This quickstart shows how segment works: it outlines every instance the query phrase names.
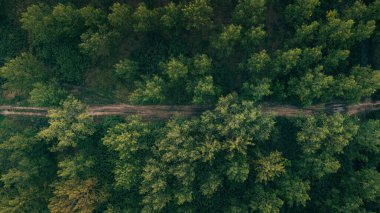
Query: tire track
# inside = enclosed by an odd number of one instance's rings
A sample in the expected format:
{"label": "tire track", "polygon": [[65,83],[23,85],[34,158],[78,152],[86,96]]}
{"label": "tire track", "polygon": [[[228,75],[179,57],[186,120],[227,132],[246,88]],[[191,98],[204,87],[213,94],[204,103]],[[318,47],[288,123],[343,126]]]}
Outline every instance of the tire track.
{"label": "tire track", "polygon": [[[212,109],[212,106],[179,105],[157,105],[139,106],[124,104],[114,104],[112,105],[94,105],[88,107],[88,113],[92,116],[97,117],[110,116],[114,115],[123,116],[138,115],[144,118],[151,119],[166,119],[176,115],[184,117],[198,116],[204,111]],[[371,101],[369,102],[364,102],[354,105],[347,105],[340,103],[332,103],[316,105],[304,108],[288,105],[281,105],[270,103],[263,103],[260,108],[264,113],[276,116],[291,117],[298,117],[307,116],[322,112],[330,114],[337,112],[344,113],[351,115],[370,112],[371,111],[380,110],[380,101]],[[27,116],[44,117],[48,115],[49,108],[45,107],[26,107],[7,105],[2,105],[0,108],[0,114],[7,116]]]}

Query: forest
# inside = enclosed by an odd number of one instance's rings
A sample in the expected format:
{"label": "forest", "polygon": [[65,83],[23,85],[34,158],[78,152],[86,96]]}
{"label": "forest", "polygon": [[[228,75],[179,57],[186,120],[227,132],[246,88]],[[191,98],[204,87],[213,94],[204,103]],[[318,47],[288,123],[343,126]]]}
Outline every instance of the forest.
{"label": "forest", "polygon": [[[370,213],[380,212],[380,110],[350,115],[343,113],[318,113],[294,117],[276,116],[264,112],[263,104],[291,105],[302,108],[336,102],[353,105],[369,101],[380,101],[380,0],[0,0],[0,106],[45,107],[49,109],[47,116],[0,116],[0,213],[82,213],[103,212],[107,213],[168,212],[284,213],[313,212]],[[176,114],[167,119],[151,119],[137,115],[96,117],[89,114],[89,106],[128,104],[136,106],[208,106],[207,110],[196,116],[186,117]]]}

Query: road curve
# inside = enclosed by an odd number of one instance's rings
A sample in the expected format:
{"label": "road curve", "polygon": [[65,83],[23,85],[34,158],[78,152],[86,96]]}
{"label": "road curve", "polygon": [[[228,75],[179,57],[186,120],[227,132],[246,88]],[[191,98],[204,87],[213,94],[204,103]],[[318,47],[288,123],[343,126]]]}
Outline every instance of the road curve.
{"label": "road curve", "polygon": [[[93,116],[98,117],[116,115],[121,116],[138,115],[144,118],[151,119],[166,119],[176,114],[180,116],[187,117],[196,116],[207,110],[214,108],[210,106],[180,105],[173,106],[167,105],[157,105],[139,106],[124,104],[115,104],[113,105],[109,105],[89,106],[88,113]],[[332,113],[337,112],[345,113],[349,115],[353,115],[361,113],[364,113],[380,109],[380,101],[373,101],[371,102],[365,102],[355,105],[346,105],[339,103],[333,103],[316,105],[304,108],[288,105],[279,105],[267,103],[262,103],[261,108],[264,113],[276,116],[293,117],[308,116],[320,112]],[[2,105],[0,108],[0,114],[7,116],[32,116],[47,117],[49,108],[43,107],[24,107],[9,105]]]}

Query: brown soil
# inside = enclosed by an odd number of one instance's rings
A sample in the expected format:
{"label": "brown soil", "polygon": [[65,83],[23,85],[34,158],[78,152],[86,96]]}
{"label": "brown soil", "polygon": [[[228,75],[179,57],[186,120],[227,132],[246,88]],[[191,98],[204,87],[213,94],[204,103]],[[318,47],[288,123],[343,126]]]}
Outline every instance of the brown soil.
{"label": "brown soil", "polygon": [[[88,110],[89,114],[97,117],[104,116],[117,115],[121,116],[138,115],[144,118],[151,119],[166,119],[176,115],[184,117],[188,117],[200,115],[204,111],[212,109],[211,106],[178,105],[177,106],[161,105],[136,106],[124,104],[117,104],[113,105],[90,106]],[[315,105],[307,108],[303,108],[287,105],[277,105],[266,103],[261,108],[263,112],[274,116],[293,117],[297,117],[308,116],[320,112],[324,112],[328,109],[323,105]],[[0,106],[0,114],[7,116],[47,116],[49,108],[43,107],[24,107],[8,105]],[[375,102],[365,102],[355,105],[347,106],[346,114],[351,115],[377,110],[380,110],[380,101]]]}

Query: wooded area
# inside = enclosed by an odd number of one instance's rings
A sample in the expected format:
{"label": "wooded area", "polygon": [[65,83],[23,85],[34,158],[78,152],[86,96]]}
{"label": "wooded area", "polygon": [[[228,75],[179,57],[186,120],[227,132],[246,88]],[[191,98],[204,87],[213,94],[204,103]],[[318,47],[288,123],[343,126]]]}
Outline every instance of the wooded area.
{"label": "wooded area", "polygon": [[[47,0],[0,0],[0,105],[0,109],[29,116],[0,116],[0,212],[51,212],[55,213],[90,212],[122,213],[127,212],[333,212],[380,212],[380,111],[376,108],[362,116],[359,112],[380,100],[380,0],[352,0],[338,1],[316,0]],[[286,113],[283,109],[308,112],[306,116],[273,116],[270,111]],[[186,117],[171,114],[177,110],[196,116]],[[147,114],[166,119],[145,119]],[[325,106],[326,110],[312,110],[316,106]]]}

